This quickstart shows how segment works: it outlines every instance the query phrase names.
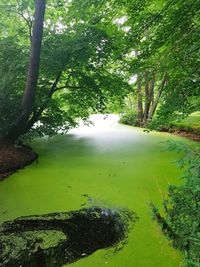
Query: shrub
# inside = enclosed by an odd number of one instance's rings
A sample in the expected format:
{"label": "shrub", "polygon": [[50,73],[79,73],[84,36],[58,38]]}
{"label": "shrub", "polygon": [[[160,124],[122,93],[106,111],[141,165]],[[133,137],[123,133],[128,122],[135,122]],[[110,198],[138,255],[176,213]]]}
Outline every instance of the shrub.
{"label": "shrub", "polygon": [[134,126],[137,126],[137,114],[131,111],[129,111],[125,113],[120,116],[120,118],[119,122],[123,124]]}
{"label": "shrub", "polygon": [[165,200],[163,204],[164,210],[164,215],[161,215],[158,209],[152,203],[151,205],[154,217],[162,227],[163,232],[168,235],[169,238],[172,239],[174,247],[178,248],[182,251],[184,256],[185,266],[190,267],[200,267],[200,153],[199,149],[192,149],[186,146],[182,146],[178,145],[170,144],[170,149],[175,149],[180,152],[185,154],[178,162],[180,167],[184,169],[184,174],[185,184],[179,187],[175,186],[170,186],[168,190],[168,196]]}

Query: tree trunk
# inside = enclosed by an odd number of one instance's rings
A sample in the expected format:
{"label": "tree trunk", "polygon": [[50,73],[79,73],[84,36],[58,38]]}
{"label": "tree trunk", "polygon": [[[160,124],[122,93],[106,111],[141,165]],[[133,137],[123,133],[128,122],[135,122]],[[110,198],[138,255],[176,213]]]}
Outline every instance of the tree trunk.
{"label": "tree trunk", "polygon": [[142,125],[143,115],[143,111],[142,96],[142,90],[141,77],[139,73],[137,76],[137,120],[138,126],[141,126]]}
{"label": "tree trunk", "polygon": [[22,99],[20,113],[18,117],[11,128],[7,136],[7,138],[14,140],[18,138],[22,134],[26,133],[26,125],[33,110],[33,106],[35,101],[36,89],[38,77],[39,75],[40,57],[42,38],[44,17],[46,4],[46,0],[35,0],[35,10],[33,30],[32,40],[30,53],[29,64],[26,83]]}
{"label": "tree trunk", "polygon": [[147,71],[145,71],[145,78],[144,76],[145,82],[145,106],[143,120],[143,125],[146,125],[149,112],[150,104],[150,99],[149,84],[149,75]]}
{"label": "tree trunk", "polygon": [[151,79],[149,92],[150,96],[150,105],[153,105],[154,103],[154,92],[155,84],[156,74],[154,71],[152,74],[152,79]]}
{"label": "tree trunk", "polygon": [[[142,125],[143,115],[143,111],[142,94],[142,80],[141,75],[139,72],[137,75],[137,125],[140,126]],[[139,53],[136,49],[135,51],[135,55],[138,56],[139,54]]]}
{"label": "tree trunk", "polygon": [[151,121],[158,105],[162,94],[164,89],[165,83],[166,85],[167,77],[167,73],[165,73],[162,81],[159,87],[157,95],[155,100],[152,106],[150,111],[148,120]]}

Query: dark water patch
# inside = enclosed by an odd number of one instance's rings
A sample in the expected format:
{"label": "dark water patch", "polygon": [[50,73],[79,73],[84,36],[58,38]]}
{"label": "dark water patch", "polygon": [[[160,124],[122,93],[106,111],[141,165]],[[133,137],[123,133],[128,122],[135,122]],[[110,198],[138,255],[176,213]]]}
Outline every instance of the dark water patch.
{"label": "dark water patch", "polygon": [[[127,210],[115,210],[104,208],[93,207],[64,213],[55,213],[43,215],[20,217],[12,221],[5,222],[0,228],[0,266],[9,267],[58,267],[78,260],[91,254],[97,250],[114,246],[120,243],[124,244],[127,237],[129,226],[133,224],[137,219],[136,214]],[[116,251],[119,249],[116,246]]]}

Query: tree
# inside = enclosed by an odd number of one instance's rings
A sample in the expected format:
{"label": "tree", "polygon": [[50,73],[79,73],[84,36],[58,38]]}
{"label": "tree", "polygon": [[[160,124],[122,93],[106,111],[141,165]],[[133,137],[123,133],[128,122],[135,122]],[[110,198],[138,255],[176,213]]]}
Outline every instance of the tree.
{"label": "tree", "polygon": [[[197,63],[199,42],[198,33],[198,5],[197,0],[190,0],[186,2],[161,0],[157,1],[122,0],[80,1],[76,0],[68,1],[48,1],[45,15],[40,66],[35,93],[30,98],[30,105],[21,104],[21,97],[26,79],[26,75],[24,71],[28,66],[28,52],[32,35],[34,1],[20,0],[17,5],[14,0],[2,0],[0,7],[1,12],[0,25],[0,41],[1,45],[0,58],[0,88],[0,109],[1,113],[0,122],[1,126],[0,131],[1,136],[12,136],[28,132],[32,134],[43,135],[51,135],[61,131],[65,132],[77,124],[77,118],[87,119],[92,112],[105,112],[107,104],[116,100],[120,103],[131,92],[134,96],[135,110],[138,110],[137,125],[146,126],[156,117],[162,121],[179,116],[184,116],[200,108],[196,98],[199,94],[197,69],[199,63]],[[127,82],[134,76],[138,77],[138,82],[131,85]],[[20,121],[23,126],[16,128]]]}
{"label": "tree", "polygon": [[[164,121],[171,120],[180,116],[185,116],[194,111],[198,110],[200,106],[198,101],[196,100],[200,93],[198,85],[198,75],[199,63],[197,59],[199,42],[198,33],[198,16],[199,10],[198,5],[198,1],[188,1],[183,3],[182,1],[146,1],[140,2],[135,0],[133,1],[125,2],[123,11],[126,18],[125,22],[120,27],[127,30],[125,39],[126,47],[124,54],[129,56],[124,58],[128,65],[127,71],[130,76],[137,75],[137,82],[132,86],[137,100],[137,109],[135,103],[135,110],[137,110],[137,125],[147,125],[153,118],[157,110],[157,119],[159,118],[161,124]],[[135,50],[136,55],[132,54]]]}
{"label": "tree", "polygon": [[33,34],[31,40],[31,48],[30,55],[29,64],[26,82],[21,104],[20,113],[11,128],[7,135],[7,138],[13,140],[17,139],[21,134],[25,133],[28,120],[33,108],[34,103],[35,99],[36,89],[39,72],[40,61],[41,41],[42,43],[43,25],[44,17],[46,2],[45,0],[41,1],[35,0],[35,10],[33,30]]}
{"label": "tree", "polygon": [[[32,20],[33,8],[30,3],[24,0],[17,6],[10,0],[9,5],[5,4],[2,8],[6,20],[1,23],[9,26],[7,32],[2,35],[1,40],[6,42],[5,49],[7,51],[12,41],[12,49],[18,51],[22,56],[20,59],[14,54],[15,62],[13,69],[13,77],[12,84],[7,85],[10,80],[6,79],[5,91],[2,87],[2,97],[0,100],[5,107],[8,102],[13,104],[13,111],[11,116],[2,108],[1,124],[6,121],[6,125],[0,129],[2,135],[15,139],[19,135],[28,132],[32,134],[42,135],[46,134],[51,135],[61,130],[65,133],[70,127],[74,127],[77,123],[75,119],[80,118],[86,120],[91,112],[97,112],[105,110],[107,99],[111,97],[118,98],[124,97],[129,87],[126,81],[126,78],[112,71],[111,67],[114,63],[115,53],[115,48],[114,39],[117,38],[119,31],[115,25],[110,25],[109,21],[113,13],[112,6],[107,9],[107,21],[105,21],[105,12],[101,13],[103,6],[95,5],[96,11],[88,9],[89,15],[82,11],[83,6],[75,1],[70,3],[51,1],[47,4],[44,26],[43,43],[41,52],[40,71],[37,79],[36,94],[31,96],[31,103],[24,101],[21,109],[18,108],[20,95],[22,94],[21,86],[23,86],[25,76],[23,73],[27,60],[27,52],[32,31],[29,26],[33,24]],[[18,40],[13,36],[9,28],[16,28],[16,32],[20,30],[23,34],[19,35]],[[2,52],[1,58],[2,66],[6,66],[5,58]],[[12,88],[12,93],[7,94],[8,99],[5,98],[7,88]],[[13,114],[18,114],[18,120],[13,120]],[[6,19],[8,13],[13,15],[10,20]],[[13,80],[16,80],[16,74],[19,82],[14,84]],[[77,5],[78,3],[79,16],[77,16]],[[20,66],[19,73],[16,69],[16,66]],[[68,11],[66,14],[66,4]],[[24,104],[26,102],[26,111]],[[120,88],[124,88],[123,92]],[[11,23],[15,20],[16,23]],[[35,123],[39,120],[38,124]]]}

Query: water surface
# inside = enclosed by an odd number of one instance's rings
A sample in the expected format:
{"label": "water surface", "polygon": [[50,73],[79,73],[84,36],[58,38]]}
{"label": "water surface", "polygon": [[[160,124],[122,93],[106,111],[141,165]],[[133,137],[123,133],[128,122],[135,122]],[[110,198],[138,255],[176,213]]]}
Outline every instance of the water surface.
{"label": "water surface", "polygon": [[67,135],[61,135],[48,139],[35,140],[33,144],[34,149],[39,155],[39,164],[35,163],[16,173],[4,181],[0,183],[0,222],[13,219],[20,216],[58,212],[64,212],[94,205],[112,208],[128,208],[137,213],[139,219],[129,235],[128,244],[116,254],[114,249],[100,250],[90,256],[67,266],[78,267],[176,267],[181,266],[181,258],[178,251],[174,250],[155,222],[151,218],[151,212],[148,205],[149,201],[153,201],[158,207],[162,207],[162,199],[166,194],[168,185],[181,183],[177,178],[180,174],[174,162],[177,158],[177,154],[166,150],[165,141],[174,139],[185,141],[185,139],[166,134],[153,132],[147,134],[140,129],[117,124],[115,115],[111,116],[105,121],[100,115],[93,117],[97,121],[96,126],[83,127],[73,130]]}

